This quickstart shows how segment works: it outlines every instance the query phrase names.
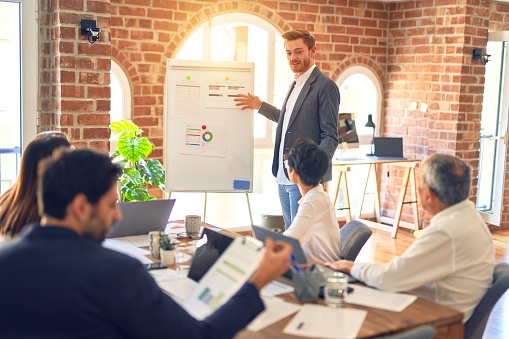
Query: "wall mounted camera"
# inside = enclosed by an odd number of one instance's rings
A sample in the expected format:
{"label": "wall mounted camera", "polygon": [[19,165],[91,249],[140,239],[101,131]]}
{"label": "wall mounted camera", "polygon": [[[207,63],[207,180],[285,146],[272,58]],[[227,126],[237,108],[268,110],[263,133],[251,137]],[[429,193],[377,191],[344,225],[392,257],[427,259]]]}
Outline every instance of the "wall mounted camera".
{"label": "wall mounted camera", "polygon": [[100,28],[96,27],[96,20],[81,20],[81,34],[83,35],[87,35],[88,39],[88,41],[92,44],[93,44],[100,39],[99,33],[102,31],[101,30]]}
{"label": "wall mounted camera", "polygon": [[472,56],[473,60],[480,60],[481,62],[481,64],[486,65],[490,60],[488,59],[492,56],[491,55],[482,53],[482,49],[480,48],[474,48],[473,51]]}

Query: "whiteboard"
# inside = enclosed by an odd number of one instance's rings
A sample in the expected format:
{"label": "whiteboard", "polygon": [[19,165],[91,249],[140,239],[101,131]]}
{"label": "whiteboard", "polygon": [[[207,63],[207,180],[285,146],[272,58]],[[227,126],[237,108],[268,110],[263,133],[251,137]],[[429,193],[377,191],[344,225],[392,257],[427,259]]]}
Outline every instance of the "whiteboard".
{"label": "whiteboard", "polygon": [[166,148],[164,161],[166,170],[166,188],[168,192],[252,192],[253,182],[253,109],[242,110],[235,106],[234,97],[239,93],[253,92],[254,74],[253,63],[241,62],[196,61],[168,59],[167,64],[165,94],[165,105],[166,121],[165,136]]}

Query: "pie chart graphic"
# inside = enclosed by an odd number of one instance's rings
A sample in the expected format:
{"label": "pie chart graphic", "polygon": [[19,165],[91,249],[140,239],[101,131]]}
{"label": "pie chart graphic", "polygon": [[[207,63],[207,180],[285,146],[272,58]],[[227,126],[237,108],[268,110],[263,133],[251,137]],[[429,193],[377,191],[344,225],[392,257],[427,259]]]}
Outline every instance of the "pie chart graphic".
{"label": "pie chart graphic", "polygon": [[202,138],[204,142],[211,142],[213,139],[213,134],[209,131],[205,131],[204,133],[203,131]]}

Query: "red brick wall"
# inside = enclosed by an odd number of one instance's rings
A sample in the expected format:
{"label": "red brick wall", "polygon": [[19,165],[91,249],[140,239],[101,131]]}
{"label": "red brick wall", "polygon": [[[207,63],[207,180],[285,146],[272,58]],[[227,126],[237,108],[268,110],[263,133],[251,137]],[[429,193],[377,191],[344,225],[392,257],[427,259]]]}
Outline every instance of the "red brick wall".
{"label": "red brick wall", "polygon": [[239,12],[251,14],[264,18],[282,32],[296,28],[304,28],[309,30],[316,36],[318,46],[317,65],[334,79],[347,67],[356,64],[362,64],[372,69],[383,80],[385,70],[388,18],[387,5],[362,1],[311,1],[307,2],[269,1],[173,1],[111,0],[111,16],[112,56],[127,72],[133,86],[133,120],[145,130],[157,147],[153,156],[162,159],[164,130],[163,120],[164,112],[164,97],[165,63],[168,58],[174,57],[178,49],[195,29],[212,17],[222,14]]}
{"label": "red brick wall", "polygon": [[[404,137],[405,153],[410,158],[422,159],[431,154],[439,152],[458,155],[469,163],[473,168],[473,185],[472,196],[475,197],[477,177],[479,142],[484,80],[484,66],[471,58],[473,47],[486,47],[489,15],[489,1],[474,1],[466,5],[463,1],[446,0],[444,1],[411,1],[390,4],[387,84],[385,98],[384,135]],[[392,179],[401,177],[402,169],[386,168],[381,172],[392,171],[391,180],[384,180],[385,192],[394,192],[399,180]],[[394,203],[389,199],[384,200],[384,214],[394,213]],[[428,110],[424,112],[410,109],[410,102],[428,105]],[[405,207],[406,219],[410,221],[410,206]]]}
{"label": "red brick wall", "polygon": [[[242,12],[263,18],[281,31],[297,28],[309,29],[317,38],[318,50],[317,65],[334,80],[350,65],[363,65],[376,72],[384,90],[384,135],[405,137],[405,154],[419,159],[436,152],[456,154],[467,160],[474,168],[474,177],[477,177],[480,117],[485,68],[471,59],[472,47],[486,47],[487,30],[509,30],[509,5],[478,0],[429,0],[385,3],[353,0],[252,1],[106,0],[52,1],[40,0],[41,6],[41,74],[40,129],[61,128],[70,134],[76,144],[107,149],[109,98],[109,57],[117,61],[126,72],[132,87],[132,118],[157,146],[153,156],[162,160],[164,144],[164,93],[165,61],[175,56],[177,50],[195,29],[210,18],[220,14]],[[394,209],[391,197],[397,199],[397,188],[402,175],[402,169],[382,168],[383,213],[389,216]],[[101,41],[91,46],[79,32],[79,20],[96,19],[102,30]],[[428,112],[409,109],[411,101],[428,104]],[[504,225],[509,228],[509,210],[504,209]],[[506,189],[504,205],[509,206],[509,194]]]}
{"label": "red brick wall", "polygon": [[[53,0],[39,0],[40,16],[40,98],[39,130],[57,129],[67,133],[76,147],[91,147],[103,150],[109,150],[109,134],[110,88],[111,48],[109,39],[110,23],[110,0],[81,0],[77,1]],[[99,41],[92,45],[88,42],[87,37],[81,35],[81,19],[97,20],[97,24],[102,30]]]}

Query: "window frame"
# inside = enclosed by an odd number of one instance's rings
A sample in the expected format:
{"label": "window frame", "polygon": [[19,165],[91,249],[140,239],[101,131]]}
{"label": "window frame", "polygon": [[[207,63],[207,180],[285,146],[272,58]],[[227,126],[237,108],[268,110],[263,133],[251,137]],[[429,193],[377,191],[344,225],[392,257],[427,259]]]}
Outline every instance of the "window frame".
{"label": "window frame", "polygon": [[[353,75],[360,74],[367,76],[371,80],[375,87],[378,95],[377,102],[377,110],[376,115],[372,116],[375,123],[375,136],[381,136],[383,131],[382,125],[383,119],[383,111],[382,113],[383,105],[383,97],[382,86],[379,79],[375,73],[369,68],[365,66],[361,65],[354,65],[347,68],[341,73],[336,81],[338,88],[341,88],[344,83],[349,77]],[[372,134],[359,134],[359,145],[365,145],[370,144],[372,138]]]}

